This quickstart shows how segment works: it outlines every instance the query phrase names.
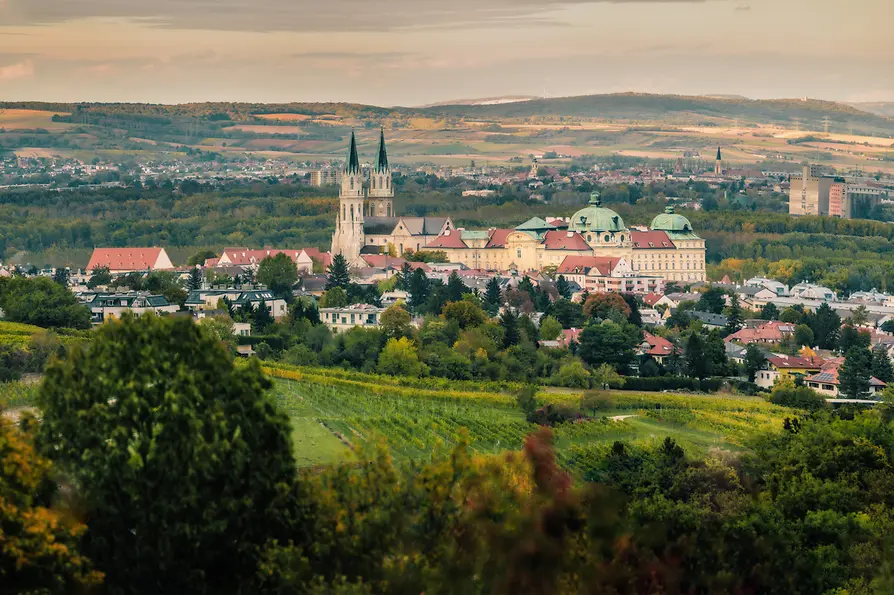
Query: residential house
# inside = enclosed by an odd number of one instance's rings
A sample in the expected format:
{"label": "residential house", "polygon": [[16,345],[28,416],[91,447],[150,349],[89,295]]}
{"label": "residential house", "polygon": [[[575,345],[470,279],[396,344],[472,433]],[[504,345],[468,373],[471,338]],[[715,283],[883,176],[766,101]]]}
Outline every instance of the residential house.
{"label": "residential house", "polygon": [[659,364],[664,365],[666,359],[672,355],[676,350],[679,354],[679,349],[675,349],[673,343],[666,339],[652,334],[648,332],[643,332],[643,341],[640,347],[640,355],[645,355],[651,357]]}
{"label": "residential house", "polygon": [[124,274],[134,272],[139,272],[159,270],[171,270],[175,268],[164,248],[155,247],[151,248],[95,248],[87,266],[87,271],[92,271],[97,268],[107,267],[112,274]]}
{"label": "residential house", "polygon": [[836,294],[829,288],[808,283],[802,283],[791,287],[790,294],[792,297],[809,300],[817,300],[823,302],[836,302]]}
{"label": "residential house", "polygon": [[672,293],[664,295],[653,304],[653,307],[665,306],[669,309],[676,309],[682,302],[698,302],[701,297],[701,293]]}
{"label": "residential house", "polygon": [[767,358],[765,369],[758,371],[755,382],[760,387],[770,389],[780,379],[791,378],[806,378],[819,372],[828,362],[822,358],[815,356],[808,357],[779,355],[774,355]]}
{"label": "residential house", "polygon": [[358,326],[364,328],[374,328],[379,326],[381,314],[387,309],[367,304],[355,304],[350,306],[335,308],[320,308],[320,320],[334,332],[346,331]]}
{"label": "residential house", "polygon": [[572,343],[579,343],[579,337],[583,329],[572,328],[570,329],[564,329],[556,340],[546,341],[541,341],[540,345],[544,347],[555,348],[569,348]]}
{"label": "residential house", "polygon": [[725,342],[735,342],[747,345],[752,343],[775,344],[779,344],[787,338],[794,335],[795,325],[793,324],[776,321],[767,321],[755,328],[743,328],[725,338]]}
{"label": "residential house", "polygon": [[120,317],[126,311],[138,316],[148,313],[160,314],[165,313],[169,314],[177,312],[180,308],[177,304],[170,304],[164,296],[158,295],[151,295],[147,293],[132,292],[128,293],[108,294],[95,294],[92,299],[87,305],[91,313],[91,323],[98,324]]}
{"label": "residential house", "polygon": [[[806,378],[805,383],[808,387],[820,393],[828,396],[832,398],[838,398],[841,396],[839,391],[840,387],[839,375],[840,365],[830,365],[825,367],[817,373]],[[887,387],[886,383],[874,377],[870,377],[869,395],[871,399]]]}
{"label": "residential house", "polygon": [[745,281],[745,286],[754,287],[759,287],[764,288],[772,292],[777,297],[789,296],[789,290],[787,286],[777,281],[761,277],[755,277]]}
{"label": "residential house", "polygon": [[220,267],[235,266],[256,269],[265,258],[275,256],[283,252],[295,262],[299,274],[313,275],[314,261],[318,262],[323,271],[331,264],[331,254],[315,248],[289,249],[274,249],[270,248],[258,249],[250,249],[243,247],[229,247],[223,249],[220,258],[210,259],[205,262],[205,267]]}
{"label": "residential house", "polygon": [[709,312],[693,311],[688,312],[690,317],[701,322],[704,328],[711,330],[716,329],[722,329],[726,327],[728,320],[726,316]]}

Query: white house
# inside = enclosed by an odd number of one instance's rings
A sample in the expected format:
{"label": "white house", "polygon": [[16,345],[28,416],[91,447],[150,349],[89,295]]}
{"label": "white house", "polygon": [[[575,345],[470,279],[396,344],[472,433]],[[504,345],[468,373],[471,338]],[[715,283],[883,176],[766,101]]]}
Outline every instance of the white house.
{"label": "white house", "polygon": [[350,306],[335,308],[320,308],[320,315],[321,321],[329,327],[332,331],[336,332],[345,331],[358,326],[365,328],[377,328],[380,324],[380,320],[381,314],[387,309],[365,304],[355,304]]}

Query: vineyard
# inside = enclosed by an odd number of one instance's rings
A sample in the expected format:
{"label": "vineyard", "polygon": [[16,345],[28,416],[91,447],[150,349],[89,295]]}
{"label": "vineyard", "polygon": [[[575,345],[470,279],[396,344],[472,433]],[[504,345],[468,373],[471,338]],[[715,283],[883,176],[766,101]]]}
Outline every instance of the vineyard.
{"label": "vineyard", "polygon": [[[525,436],[536,429],[516,406],[512,392],[480,392],[467,385],[458,390],[397,385],[389,379],[355,373],[346,376],[327,370],[305,369],[301,371],[266,368],[267,373],[277,377],[273,396],[292,420],[297,459],[303,465],[325,464],[349,459],[352,449],[384,439],[397,459],[427,458],[440,445],[454,444],[463,428],[467,429],[473,449],[484,454],[522,447]],[[567,467],[584,474],[595,454],[606,451],[616,439],[639,444],[658,442],[669,436],[693,453],[704,453],[713,448],[735,451],[744,449],[749,438],[764,431],[780,431],[784,419],[798,413],[755,398],[645,394],[619,392],[612,394],[613,410],[602,412],[597,418],[559,425],[554,430],[559,460]],[[540,403],[577,403],[581,393],[538,394]],[[633,416],[614,421],[614,416]]]}
{"label": "vineyard", "polygon": [[11,345],[19,347],[25,347],[30,343],[34,337],[44,336],[51,332],[62,344],[68,345],[84,341],[89,336],[87,331],[81,331],[70,329],[59,329],[56,331],[49,331],[40,327],[26,324],[4,321],[0,321],[0,345]]}

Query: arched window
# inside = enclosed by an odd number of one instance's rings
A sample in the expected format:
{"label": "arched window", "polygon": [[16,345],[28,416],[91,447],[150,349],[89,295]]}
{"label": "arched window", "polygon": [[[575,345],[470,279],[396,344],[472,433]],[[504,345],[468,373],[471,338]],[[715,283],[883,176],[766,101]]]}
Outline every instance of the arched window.
{"label": "arched window", "polygon": [[354,205],[351,205],[351,219],[353,222],[355,218]]}
{"label": "arched window", "polygon": [[610,237],[608,234],[604,236],[604,240],[607,244],[610,240]]}
{"label": "arched window", "polygon": [[377,188],[376,187],[376,180],[374,176],[371,180],[372,188],[373,189]]}
{"label": "arched window", "polygon": [[354,190],[354,179],[352,176],[350,179],[350,189],[353,190]]}
{"label": "arched window", "polygon": [[346,208],[343,204],[342,213],[342,220],[346,220]]}

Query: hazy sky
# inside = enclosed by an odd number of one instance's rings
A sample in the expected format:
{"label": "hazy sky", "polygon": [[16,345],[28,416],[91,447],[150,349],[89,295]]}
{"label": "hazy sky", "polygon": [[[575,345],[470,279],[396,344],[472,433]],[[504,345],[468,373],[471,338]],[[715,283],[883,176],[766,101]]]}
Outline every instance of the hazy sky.
{"label": "hazy sky", "polygon": [[738,94],[754,97],[811,97],[849,101],[894,101],[894,0],[160,0],[0,0],[0,100],[119,101],[176,102],[212,100],[247,101],[352,101],[385,105],[417,105],[441,100],[516,94],[555,96],[630,91],[693,94]]}

